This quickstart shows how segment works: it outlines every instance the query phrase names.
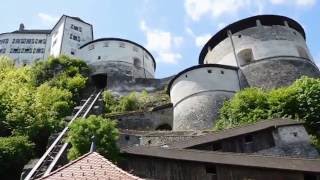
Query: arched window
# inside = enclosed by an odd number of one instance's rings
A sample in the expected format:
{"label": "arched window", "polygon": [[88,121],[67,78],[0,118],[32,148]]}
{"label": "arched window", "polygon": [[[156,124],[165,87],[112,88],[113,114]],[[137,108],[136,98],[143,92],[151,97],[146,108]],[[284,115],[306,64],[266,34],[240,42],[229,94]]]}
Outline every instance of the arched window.
{"label": "arched window", "polygon": [[141,66],[141,60],[139,58],[135,57],[133,59],[133,63],[136,68],[140,68]]}
{"label": "arched window", "polygon": [[237,53],[239,54],[237,54],[240,66],[242,66],[248,64],[252,61],[253,61],[253,53],[251,48],[247,48],[249,49],[244,49],[239,52]]}
{"label": "arched window", "polygon": [[298,52],[299,56],[300,57],[308,59],[310,59],[308,54],[304,48],[299,46],[296,47]]}

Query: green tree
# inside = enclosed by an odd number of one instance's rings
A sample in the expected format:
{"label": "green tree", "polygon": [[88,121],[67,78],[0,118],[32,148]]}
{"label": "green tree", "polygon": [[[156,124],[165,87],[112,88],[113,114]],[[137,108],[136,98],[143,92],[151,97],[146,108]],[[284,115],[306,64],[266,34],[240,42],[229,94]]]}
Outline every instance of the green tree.
{"label": "green tree", "polygon": [[23,167],[25,163],[27,163],[30,158],[32,157],[32,153],[33,145],[30,141],[28,141],[27,137],[21,136],[14,136],[12,137],[0,137],[0,175],[1,179],[5,180],[6,179],[19,179],[20,174]]}
{"label": "green tree", "polygon": [[220,111],[220,116],[215,126],[216,129],[223,129],[255,122],[261,119],[276,118],[286,117],[305,121],[306,129],[312,134],[316,135],[316,125],[320,120],[320,79],[306,77],[302,77],[294,82],[291,86],[265,91],[255,88],[251,88],[243,90],[235,94],[233,98],[225,102]]}
{"label": "green tree", "polygon": [[92,141],[90,137],[95,136],[96,140],[97,152],[98,152],[107,158],[115,162],[119,156],[119,150],[116,143],[117,139],[118,139],[119,133],[116,127],[116,122],[109,119],[105,119],[100,116],[92,115],[85,119],[81,118],[76,120],[70,127],[70,131],[68,133],[68,142],[70,142],[72,146],[68,153],[68,159],[74,159],[84,154],[89,152],[90,146]]}

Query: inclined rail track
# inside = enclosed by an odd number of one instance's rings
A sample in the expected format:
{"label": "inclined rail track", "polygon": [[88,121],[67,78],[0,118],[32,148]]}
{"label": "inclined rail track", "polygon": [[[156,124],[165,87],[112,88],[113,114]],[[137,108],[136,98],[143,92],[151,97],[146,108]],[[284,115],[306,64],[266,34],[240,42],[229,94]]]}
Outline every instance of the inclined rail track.
{"label": "inclined rail track", "polygon": [[25,179],[26,180],[36,179],[49,174],[54,168],[65,150],[67,149],[68,145],[68,143],[64,141],[67,136],[67,133],[69,129],[69,127],[73,122],[75,119],[80,117],[85,118],[89,113],[98,98],[101,94],[103,90],[104,89],[102,89],[94,91],[77,112],[68,124],[54,141],[39,160],[33,168],[28,174]]}

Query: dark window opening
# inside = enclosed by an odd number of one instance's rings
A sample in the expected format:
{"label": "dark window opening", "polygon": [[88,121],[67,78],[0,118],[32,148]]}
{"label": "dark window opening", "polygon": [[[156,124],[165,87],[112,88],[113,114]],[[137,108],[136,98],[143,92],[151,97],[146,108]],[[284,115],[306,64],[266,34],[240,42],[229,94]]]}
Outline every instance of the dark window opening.
{"label": "dark window opening", "polygon": [[188,76],[189,75],[185,75],[186,79]]}
{"label": "dark window opening", "polygon": [[151,144],[151,140],[148,140],[148,144],[150,145]]}
{"label": "dark window opening", "polygon": [[240,34],[239,33],[238,38],[241,38],[243,36]]}
{"label": "dark window opening", "polygon": [[294,137],[297,137],[298,135],[298,133],[296,132],[294,132],[292,133]]}
{"label": "dark window opening", "polygon": [[224,74],[224,71],[223,70],[219,71],[222,73],[220,74]]}
{"label": "dark window opening", "polygon": [[97,59],[100,60],[101,59],[101,55],[100,57],[99,55]]}
{"label": "dark window opening", "polygon": [[209,174],[216,175],[217,173],[216,166],[214,165],[206,165],[205,169],[206,167],[206,173]]}
{"label": "dark window opening", "polygon": [[73,51],[71,51],[71,55],[75,55],[75,52]]}
{"label": "dark window opening", "polygon": [[245,138],[245,143],[249,143],[253,142],[253,136],[251,135],[246,135]]}
{"label": "dark window opening", "polygon": [[172,127],[168,124],[161,124],[163,125],[159,125],[156,129],[157,130],[172,130]]}
{"label": "dark window opening", "polygon": [[212,73],[212,70],[210,69],[209,68],[208,73]]}
{"label": "dark window opening", "polygon": [[125,135],[125,139],[126,141],[130,140],[130,136],[129,135]]}
{"label": "dark window opening", "polygon": [[141,60],[139,58],[135,57],[134,59],[133,57],[133,63],[136,68],[140,68],[141,66]]}

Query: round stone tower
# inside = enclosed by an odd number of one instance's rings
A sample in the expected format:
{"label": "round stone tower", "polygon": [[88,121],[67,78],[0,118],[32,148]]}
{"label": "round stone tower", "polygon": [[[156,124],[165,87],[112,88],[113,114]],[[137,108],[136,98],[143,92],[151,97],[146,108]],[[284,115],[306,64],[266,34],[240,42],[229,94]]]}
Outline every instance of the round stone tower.
{"label": "round stone tower", "polygon": [[142,46],[132,41],[124,39],[116,38],[101,38],[87,43],[81,46],[79,53],[83,59],[87,62],[92,71],[91,74],[93,81],[96,81],[96,84],[101,84],[101,82],[106,82],[106,79],[111,80],[126,80],[136,78],[154,78],[154,75],[156,67],[156,63],[153,57],[149,51]]}
{"label": "round stone tower", "polygon": [[287,17],[275,15],[259,15],[241,20],[227,26],[212,37],[206,44],[202,50],[199,57],[199,64],[221,64],[225,65],[238,66],[242,86],[260,87],[268,89],[289,85],[301,76],[305,75],[311,77],[319,77],[320,73],[312,58],[305,41],[305,32],[299,23]]}
{"label": "round stone tower", "polygon": [[173,104],[173,112],[174,116],[173,125],[173,130],[203,130],[212,128],[215,120],[218,116],[218,111],[224,101],[234,95],[234,93],[240,89],[238,76],[236,67],[214,64],[207,64],[203,65],[197,65],[184,70],[176,75],[171,81],[168,86],[169,95]]}

